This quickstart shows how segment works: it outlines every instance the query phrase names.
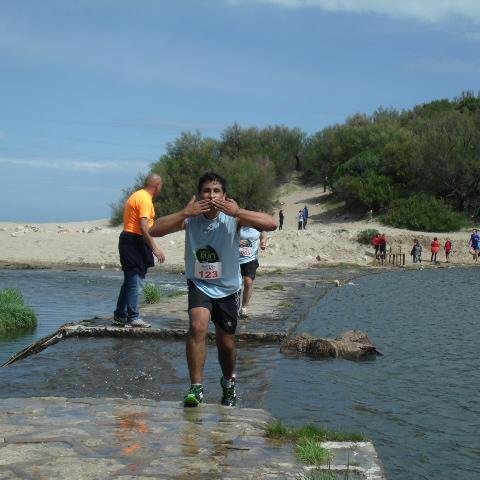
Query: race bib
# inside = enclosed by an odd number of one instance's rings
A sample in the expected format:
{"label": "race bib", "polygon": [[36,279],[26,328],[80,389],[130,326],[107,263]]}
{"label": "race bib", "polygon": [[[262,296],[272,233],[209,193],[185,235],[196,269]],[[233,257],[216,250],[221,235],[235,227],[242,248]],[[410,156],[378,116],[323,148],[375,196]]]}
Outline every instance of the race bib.
{"label": "race bib", "polygon": [[251,247],[240,247],[240,256],[244,257],[248,257],[252,256],[253,252],[253,248]]}
{"label": "race bib", "polygon": [[220,262],[207,263],[203,263],[196,261],[195,264],[195,278],[204,280],[221,278],[222,274],[222,263]]}

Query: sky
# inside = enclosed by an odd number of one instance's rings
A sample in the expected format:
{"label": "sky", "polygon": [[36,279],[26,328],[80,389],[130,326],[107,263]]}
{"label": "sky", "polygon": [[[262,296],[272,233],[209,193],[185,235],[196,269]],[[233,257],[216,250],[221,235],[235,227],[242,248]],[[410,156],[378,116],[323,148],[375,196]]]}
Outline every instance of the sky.
{"label": "sky", "polygon": [[0,221],[17,221],[27,223],[81,221],[110,217],[110,205],[121,199],[123,189],[133,185],[137,176],[148,172],[149,166],[165,153],[166,146],[184,132],[199,131],[203,136],[218,138],[225,128],[236,123],[243,127],[277,125],[300,128],[310,135],[359,112],[370,114],[380,107],[402,110],[440,98],[452,99],[466,90],[480,91],[480,4],[479,0],[267,0],[0,0]]}

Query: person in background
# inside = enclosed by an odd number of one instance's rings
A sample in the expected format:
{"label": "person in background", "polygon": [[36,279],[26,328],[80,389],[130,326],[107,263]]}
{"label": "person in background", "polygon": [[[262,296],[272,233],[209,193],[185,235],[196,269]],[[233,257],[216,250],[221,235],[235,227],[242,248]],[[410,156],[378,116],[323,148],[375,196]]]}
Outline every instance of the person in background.
{"label": "person in background", "polygon": [[303,228],[303,211],[301,210],[300,209],[297,215],[298,221],[298,230],[302,230]]}
{"label": "person in background", "polygon": [[422,246],[421,245],[418,240],[419,239],[414,239],[414,243],[411,252],[411,254],[413,258],[413,263],[421,263]]}
{"label": "person in background", "polygon": [[188,288],[188,304],[189,326],[186,343],[186,354],[191,386],[184,397],[184,406],[198,406],[203,400],[204,394],[203,383],[204,369],[207,353],[206,342],[210,319],[214,323],[218,358],[222,373],[220,383],[222,390],[221,405],[234,406],[237,399],[235,383],[236,352],[235,337],[239,312],[241,281],[239,259],[240,227],[245,226],[254,227],[261,231],[274,231],[277,227],[276,220],[270,215],[241,208],[232,198],[227,197],[226,179],[214,172],[207,172],[199,179],[197,192],[183,209],[175,213],[159,218],[149,231],[152,236],[162,236],[185,229],[185,269]]}
{"label": "person in background", "polygon": [[248,317],[248,307],[253,291],[253,285],[257,269],[259,265],[258,258],[259,246],[261,250],[265,250],[267,241],[267,236],[266,232],[260,231],[255,228],[249,227],[241,227],[240,234],[239,260],[243,284],[242,301],[240,311],[240,317],[244,318]]}
{"label": "person in background", "polygon": [[438,237],[434,237],[433,241],[431,243],[431,262],[437,262],[437,255],[440,249],[440,243],[437,238]]}
{"label": "person in background", "polygon": [[448,237],[444,245],[444,249],[446,258],[446,262],[449,263],[449,258],[452,248],[452,243],[450,239]]}
{"label": "person in background", "polygon": [[470,253],[471,253],[475,262],[477,262],[478,258],[479,251],[480,245],[480,237],[478,233],[477,229],[473,229],[469,242],[470,249]]}
{"label": "person in background", "polygon": [[371,243],[374,248],[375,254],[374,252],[374,257],[377,262],[379,260],[379,256],[380,238],[380,234],[378,233],[372,238]]}
{"label": "person in background", "polygon": [[307,206],[305,205],[303,209],[303,229],[306,229],[307,224],[309,216],[309,212]]}
{"label": "person in background", "polygon": [[379,256],[381,264],[383,265],[386,259],[386,247],[387,241],[386,236],[384,233],[379,237],[378,241],[379,247]]}
{"label": "person in background", "polygon": [[279,212],[279,225],[278,229],[281,230],[283,229],[284,215],[282,208]]}
{"label": "person in background", "polygon": [[154,265],[153,255],[162,263],[166,259],[163,251],[158,247],[149,233],[149,229],[153,224],[155,216],[153,201],[159,194],[163,185],[161,177],[156,174],[151,174],[146,177],[143,188],[133,193],[127,200],[124,207],[124,228],[120,235],[118,247],[124,278],[119,294],[113,320],[114,325],[129,327],[142,327],[147,328],[151,326],[139,317],[138,299],[143,287],[143,282],[148,268]]}

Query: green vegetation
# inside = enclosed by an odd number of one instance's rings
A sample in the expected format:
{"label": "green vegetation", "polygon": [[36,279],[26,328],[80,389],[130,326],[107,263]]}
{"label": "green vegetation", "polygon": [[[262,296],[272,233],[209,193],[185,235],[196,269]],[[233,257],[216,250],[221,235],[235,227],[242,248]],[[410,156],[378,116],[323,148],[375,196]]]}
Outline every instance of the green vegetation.
{"label": "green vegetation", "polygon": [[[309,464],[318,466],[328,464],[330,457],[328,450],[320,446],[320,442],[331,441],[347,441],[356,442],[365,441],[366,437],[362,434],[345,432],[331,431],[316,426],[311,424],[296,428],[288,428],[279,421],[275,421],[268,424],[266,428],[266,435],[268,438],[285,441],[291,441],[295,443],[295,450],[299,459]],[[358,476],[348,471],[339,475],[326,470],[315,470],[305,475],[302,475],[298,480],[357,480]]]}
{"label": "green vegetation", "polygon": [[159,286],[154,284],[155,283],[146,283],[144,287],[143,292],[144,302],[147,304],[152,304],[160,302],[162,298],[162,292]]}
{"label": "green vegetation", "polygon": [[[236,124],[224,130],[219,139],[205,138],[199,133],[183,133],[167,146],[166,152],[150,169],[166,178],[164,188],[156,206],[163,215],[181,209],[196,191],[198,177],[211,168],[219,172],[228,180],[227,191],[242,206],[271,212],[275,206],[276,188],[294,172],[300,172],[306,184],[328,184],[333,193],[329,201],[338,209],[343,203],[346,209],[363,213],[373,210],[380,219],[391,225],[421,230],[448,231],[463,227],[469,217],[480,218],[480,97],[470,92],[465,92],[452,100],[441,99],[417,106],[410,110],[379,109],[371,115],[358,113],[346,119],[345,123],[330,126],[310,136],[298,129],[276,126],[264,128],[243,128]],[[134,187],[124,190],[123,198],[113,207],[111,223],[121,223],[123,200],[141,184],[141,178],[137,178]]]}
{"label": "green vegetation", "polygon": [[283,290],[284,288],[282,284],[280,283],[274,283],[267,285],[262,288],[265,290]]}
{"label": "green vegetation", "polygon": [[168,292],[164,291],[161,287],[152,282],[149,282],[145,284],[143,291],[143,295],[144,303],[149,304],[153,304],[158,303],[165,299],[170,298],[186,295],[187,291],[177,290]]}
{"label": "green vegetation", "polygon": [[453,211],[451,207],[442,200],[424,195],[414,195],[406,199],[398,199],[393,202],[390,209],[384,218],[385,223],[395,227],[426,231],[444,232],[455,231],[468,226],[468,218],[463,214]]}
{"label": "green vegetation", "polygon": [[379,231],[375,229],[367,229],[359,232],[357,236],[357,241],[362,244],[369,245],[371,244],[371,240],[375,235],[379,234]]}
{"label": "green vegetation", "polygon": [[322,465],[327,463],[330,458],[330,455],[327,449],[320,446],[317,441],[306,439],[302,439],[296,446],[296,453],[299,459],[308,464],[313,465]]}
{"label": "green vegetation", "polygon": [[357,442],[366,441],[367,439],[363,434],[357,433],[337,431],[333,431],[322,428],[312,424],[307,424],[307,425],[295,428],[289,428],[283,425],[283,423],[279,421],[275,421],[268,424],[266,428],[266,436],[269,438],[285,440],[291,440],[297,442],[303,438],[319,442],[330,441],[346,441]]}
{"label": "green vegetation", "polygon": [[34,328],[37,324],[37,319],[35,314],[32,309],[25,305],[21,292],[17,289],[10,288],[0,291],[0,335],[3,335],[20,330],[25,330]]}

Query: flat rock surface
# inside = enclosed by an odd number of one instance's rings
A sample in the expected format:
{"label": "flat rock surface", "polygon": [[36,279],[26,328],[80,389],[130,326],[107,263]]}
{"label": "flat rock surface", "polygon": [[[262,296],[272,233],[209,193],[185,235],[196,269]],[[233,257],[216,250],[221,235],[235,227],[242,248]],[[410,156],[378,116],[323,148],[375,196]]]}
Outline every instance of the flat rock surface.
{"label": "flat rock surface", "polygon": [[[208,404],[195,408],[185,408],[178,402],[155,401],[142,399],[132,400],[105,398],[100,399],[82,398],[37,397],[22,399],[0,399],[0,479],[43,479],[66,478],[70,480],[107,479],[111,478],[160,479],[295,479],[306,473],[307,468],[296,460],[291,444],[267,439],[264,434],[266,425],[273,419],[264,410],[231,408]],[[373,446],[369,442],[358,444],[325,444],[332,452],[332,462],[329,468],[333,471],[344,472],[348,460],[353,477],[375,480],[384,478]]]}

